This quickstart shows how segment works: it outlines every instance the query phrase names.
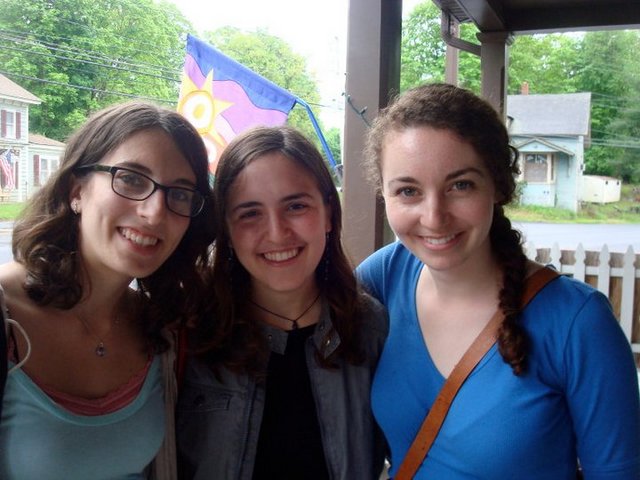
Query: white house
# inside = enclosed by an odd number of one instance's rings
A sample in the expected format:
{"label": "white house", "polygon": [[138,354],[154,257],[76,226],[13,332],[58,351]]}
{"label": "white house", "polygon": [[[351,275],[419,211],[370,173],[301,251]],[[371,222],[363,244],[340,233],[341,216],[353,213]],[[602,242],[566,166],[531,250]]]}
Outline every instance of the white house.
{"label": "white house", "polygon": [[64,149],[63,143],[38,135],[29,133],[29,108],[33,105],[38,105],[42,102],[39,98],[6,77],[0,73],[0,185],[1,189],[0,200],[5,201],[23,201],[33,194],[50,174],[57,169]]}

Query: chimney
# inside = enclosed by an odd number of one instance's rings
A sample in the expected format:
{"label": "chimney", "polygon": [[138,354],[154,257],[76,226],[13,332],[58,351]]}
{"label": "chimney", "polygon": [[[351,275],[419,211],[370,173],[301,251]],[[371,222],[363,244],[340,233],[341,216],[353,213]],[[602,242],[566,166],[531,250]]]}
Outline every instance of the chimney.
{"label": "chimney", "polygon": [[529,93],[529,86],[528,82],[523,82],[521,86],[521,95],[528,95]]}

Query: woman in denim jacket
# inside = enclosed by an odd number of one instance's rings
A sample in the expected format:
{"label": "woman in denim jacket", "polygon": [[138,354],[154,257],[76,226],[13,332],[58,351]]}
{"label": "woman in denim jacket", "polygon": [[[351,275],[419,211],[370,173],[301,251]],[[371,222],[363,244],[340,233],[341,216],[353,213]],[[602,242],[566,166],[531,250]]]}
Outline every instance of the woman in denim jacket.
{"label": "woman in denim jacket", "polygon": [[211,479],[377,479],[382,471],[384,445],[370,408],[370,383],[387,331],[387,317],[379,303],[360,291],[341,245],[341,210],[339,197],[327,167],[317,149],[297,131],[287,127],[265,128],[260,126],[236,138],[224,151],[217,169],[214,190],[214,207],[216,211],[216,250],[210,282],[212,295],[209,309],[189,335],[189,352],[196,352],[188,358],[178,404],[177,431],[179,467],[182,478]]}

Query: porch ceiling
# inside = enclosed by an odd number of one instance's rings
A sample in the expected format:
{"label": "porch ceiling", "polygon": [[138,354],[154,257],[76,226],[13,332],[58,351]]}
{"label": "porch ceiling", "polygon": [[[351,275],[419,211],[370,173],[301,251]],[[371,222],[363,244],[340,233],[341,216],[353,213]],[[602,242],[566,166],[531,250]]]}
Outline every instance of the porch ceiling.
{"label": "porch ceiling", "polygon": [[460,22],[474,22],[482,32],[508,31],[516,34],[597,29],[617,29],[640,28],[640,0],[432,0],[443,10],[448,11]]}

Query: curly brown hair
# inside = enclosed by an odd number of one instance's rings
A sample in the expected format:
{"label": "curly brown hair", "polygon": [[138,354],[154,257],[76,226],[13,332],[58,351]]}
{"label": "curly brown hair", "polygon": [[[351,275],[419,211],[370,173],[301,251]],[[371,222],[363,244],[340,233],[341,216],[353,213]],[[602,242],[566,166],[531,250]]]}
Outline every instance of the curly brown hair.
{"label": "curly brown hair", "polygon": [[516,187],[515,179],[519,173],[517,162],[518,152],[509,142],[508,132],[502,119],[490,104],[469,91],[449,84],[427,84],[407,91],[400,95],[377,117],[368,133],[364,158],[366,173],[373,184],[381,193],[381,152],[388,133],[402,131],[412,127],[423,126],[451,131],[470,144],[483,161],[493,180],[499,200],[496,206],[489,235],[493,254],[501,267],[503,274],[503,285],[499,294],[499,306],[506,316],[498,334],[498,344],[501,355],[517,376],[526,369],[527,337],[518,320],[521,308],[520,303],[523,294],[527,259],[522,246],[521,234],[512,227],[510,220],[505,215],[503,206],[511,202],[514,198]]}
{"label": "curly brown hair", "polygon": [[139,325],[152,348],[158,351],[167,347],[159,332],[164,326],[177,320],[185,321],[196,316],[197,300],[203,296],[202,274],[213,238],[211,200],[207,153],[201,137],[192,125],[177,112],[148,103],[135,101],[111,106],[94,114],[69,139],[59,168],[46,183],[29,201],[14,225],[12,244],[14,258],[26,268],[27,276],[24,287],[29,298],[39,305],[49,305],[63,309],[71,309],[93,285],[81,283],[82,260],[76,253],[78,246],[78,217],[72,212],[69,202],[70,194],[77,167],[96,164],[136,132],[151,129],[161,129],[171,137],[195,173],[197,190],[205,197],[205,205],[202,212],[191,220],[188,228],[178,247],[160,268],[146,278],[137,279],[138,287],[148,299]]}
{"label": "curly brown hair", "polygon": [[[259,376],[263,373],[268,353],[268,346],[265,342],[259,325],[247,316],[246,298],[250,288],[250,276],[246,269],[232,256],[226,219],[227,198],[232,184],[245,167],[257,158],[273,152],[279,152],[307,171],[315,181],[322,196],[331,213],[331,231],[328,237],[324,255],[316,269],[316,279],[321,294],[329,303],[332,325],[341,338],[341,347],[325,361],[320,351],[317,356],[322,366],[331,367],[337,355],[354,363],[360,362],[360,354],[356,338],[363,306],[362,299],[352,268],[341,243],[342,213],[339,196],[330,173],[320,153],[314,145],[298,131],[288,126],[274,127],[257,127],[247,131],[235,138],[225,149],[219,161],[215,177],[213,200],[215,215],[216,244],[213,267],[210,278],[210,306],[198,325],[198,351],[207,362],[214,367],[221,364],[234,371]],[[332,334],[330,329],[324,334],[328,337]]]}

